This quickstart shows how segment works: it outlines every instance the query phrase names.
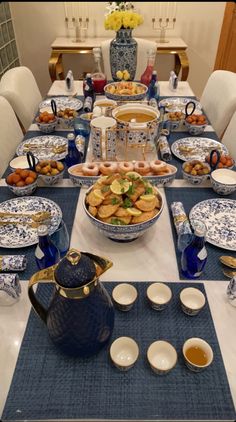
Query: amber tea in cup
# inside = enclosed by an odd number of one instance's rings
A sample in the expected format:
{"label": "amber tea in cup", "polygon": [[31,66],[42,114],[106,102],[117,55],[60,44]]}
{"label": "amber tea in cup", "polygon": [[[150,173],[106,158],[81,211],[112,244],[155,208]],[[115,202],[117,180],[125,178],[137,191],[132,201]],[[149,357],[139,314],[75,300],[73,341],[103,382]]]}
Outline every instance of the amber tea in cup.
{"label": "amber tea in cup", "polygon": [[204,366],[202,365],[206,365],[208,361],[207,356],[205,352],[201,347],[197,346],[192,346],[185,350],[185,355],[189,361],[190,361],[194,364]]}

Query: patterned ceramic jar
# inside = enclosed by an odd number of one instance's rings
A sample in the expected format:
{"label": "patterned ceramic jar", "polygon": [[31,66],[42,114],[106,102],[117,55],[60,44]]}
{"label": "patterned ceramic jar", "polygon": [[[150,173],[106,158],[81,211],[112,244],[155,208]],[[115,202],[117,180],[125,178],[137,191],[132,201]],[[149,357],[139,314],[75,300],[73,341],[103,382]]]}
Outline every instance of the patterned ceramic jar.
{"label": "patterned ceramic jar", "polygon": [[107,161],[108,160],[112,161],[116,159],[116,135],[117,137],[116,128],[116,119],[109,117],[102,116],[96,118],[91,121],[91,135],[92,147],[93,155],[94,159]]}
{"label": "patterned ceramic jar", "polygon": [[117,74],[116,76],[117,71],[122,70],[126,70],[129,72],[131,81],[134,80],[137,64],[137,42],[132,36],[132,29],[125,29],[121,28],[123,29],[118,30],[116,34],[116,38],[111,41],[110,46],[110,65],[111,69],[112,77],[114,81],[118,81]]}

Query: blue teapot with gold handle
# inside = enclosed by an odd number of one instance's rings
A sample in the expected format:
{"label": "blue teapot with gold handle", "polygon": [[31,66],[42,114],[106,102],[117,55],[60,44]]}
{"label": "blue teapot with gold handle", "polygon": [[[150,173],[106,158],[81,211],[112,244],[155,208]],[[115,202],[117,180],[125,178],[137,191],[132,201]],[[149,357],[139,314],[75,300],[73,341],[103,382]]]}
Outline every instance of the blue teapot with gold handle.
{"label": "blue teapot with gold handle", "polygon": [[[99,276],[109,269],[113,264],[107,259],[89,253],[81,252],[75,249],[70,249],[64,258],[57,264],[42,270],[34,274],[29,281],[28,292],[29,298],[34,309],[47,326],[49,335],[54,344],[63,352],[68,355],[82,357],[89,357],[99,352],[108,342],[111,336],[114,325],[114,309],[110,296],[99,280]],[[53,283],[55,288],[48,310],[39,302],[33,289],[33,286],[38,283]]]}

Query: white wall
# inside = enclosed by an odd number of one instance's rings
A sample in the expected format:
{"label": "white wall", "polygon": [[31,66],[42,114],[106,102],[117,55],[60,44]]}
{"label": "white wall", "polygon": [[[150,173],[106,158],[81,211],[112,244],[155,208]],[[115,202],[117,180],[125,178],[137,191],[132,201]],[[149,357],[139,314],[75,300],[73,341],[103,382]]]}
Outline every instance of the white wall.
{"label": "white wall", "polygon": [[[64,20],[64,2],[11,2],[10,4],[21,64],[27,66],[33,71],[43,95],[45,95],[51,83],[48,70],[48,62],[51,51],[50,45],[56,37],[67,35]],[[177,21],[174,30],[167,31],[169,36],[181,36],[188,45],[188,54],[190,65],[189,82],[196,95],[200,96],[204,86],[214,66],[215,59],[224,12],[226,2],[179,2],[177,10]],[[106,2],[86,2],[89,12],[90,22],[88,36],[103,36],[111,38],[115,35],[112,31],[105,31],[104,26],[104,17]],[[135,36],[156,36],[160,33],[153,30],[151,20],[154,15],[155,7],[155,2],[133,2],[144,18],[144,24],[133,31]],[[159,79],[167,79],[172,63],[168,63],[169,58],[159,54],[158,59],[160,70]],[[65,68],[72,67],[76,76],[82,72],[84,64],[78,56],[65,59]],[[85,66],[89,67],[93,65],[91,60]]]}

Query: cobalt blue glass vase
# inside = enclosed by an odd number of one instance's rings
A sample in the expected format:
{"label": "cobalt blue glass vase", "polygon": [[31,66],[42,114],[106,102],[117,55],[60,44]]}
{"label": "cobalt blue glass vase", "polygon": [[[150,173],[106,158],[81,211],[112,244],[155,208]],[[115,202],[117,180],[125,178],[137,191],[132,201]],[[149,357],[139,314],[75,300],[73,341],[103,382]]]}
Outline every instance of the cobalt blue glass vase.
{"label": "cobalt blue glass vase", "polygon": [[119,80],[116,75],[117,71],[122,71],[127,70],[130,75],[130,80],[134,80],[137,64],[137,44],[136,40],[132,36],[132,29],[119,29],[116,34],[116,38],[111,41],[110,46],[110,64],[112,77],[115,82]]}
{"label": "cobalt blue glass vase", "polygon": [[[72,248],[59,263],[49,268],[40,271],[32,276],[29,285],[29,297],[35,310],[47,326],[49,335],[53,343],[64,353],[71,356],[86,358],[90,357],[98,353],[108,342],[112,334],[114,323],[114,308],[110,297],[103,285],[100,283],[98,277],[113,265],[111,261],[92,254],[80,252]],[[44,282],[47,280],[55,285],[54,294],[47,310],[38,300],[32,287],[39,282]]]}

